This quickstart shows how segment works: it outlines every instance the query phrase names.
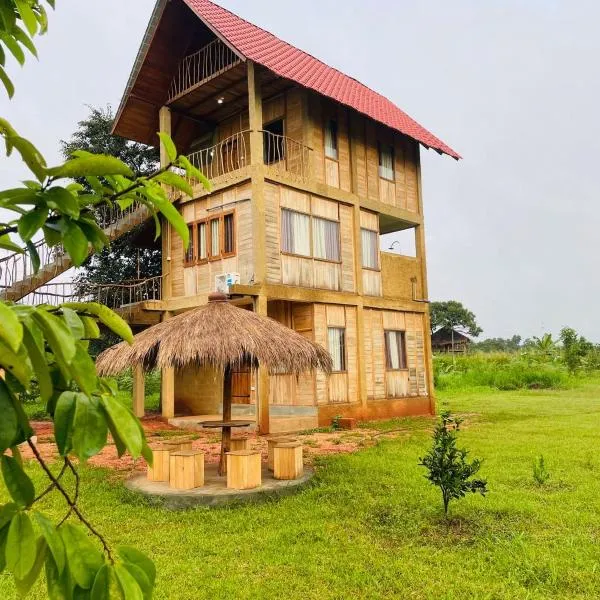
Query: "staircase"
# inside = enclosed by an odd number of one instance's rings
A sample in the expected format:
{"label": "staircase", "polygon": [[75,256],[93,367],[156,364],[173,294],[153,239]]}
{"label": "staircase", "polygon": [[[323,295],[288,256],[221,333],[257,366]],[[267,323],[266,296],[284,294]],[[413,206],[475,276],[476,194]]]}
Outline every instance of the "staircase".
{"label": "staircase", "polygon": [[[72,260],[62,246],[49,247],[43,239],[34,244],[40,259],[40,269],[35,274],[29,251],[23,254],[15,253],[0,256],[0,300],[16,302],[27,296],[73,266]],[[144,205],[135,203],[123,211],[118,206],[110,207],[103,207],[98,210],[97,219],[99,225],[111,241],[116,239],[129,232],[149,218],[150,213]]]}

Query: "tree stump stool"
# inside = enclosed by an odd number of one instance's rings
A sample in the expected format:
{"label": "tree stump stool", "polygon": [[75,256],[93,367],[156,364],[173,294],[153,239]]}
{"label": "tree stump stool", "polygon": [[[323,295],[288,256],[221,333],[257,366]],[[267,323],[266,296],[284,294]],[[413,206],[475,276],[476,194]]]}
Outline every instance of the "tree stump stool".
{"label": "tree stump stool", "polygon": [[249,450],[249,440],[246,438],[232,438],[230,441],[230,451],[234,451]]}
{"label": "tree stump stool", "polygon": [[170,464],[169,464],[171,449],[161,445],[152,448],[153,460],[153,466],[148,465],[147,474],[147,478],[149,481],[160,482],[169,482],[169,472]]}
{"label": "tree stump stool", "polygon": [[241,450],[226,453],[227,463],[227,488],[241,490],[252,489],[260,486],[262,482],[261,473],[261,455],[259,451]]}
{"label": "tree stump stool", "polygon": [[303,448],[301,442],[291,442],[289,443],[283,443],[275,445],[274,450],[274,478],[280,480],[292,480],[297,479],[303,475]]}
{"label": "tree stump stool", "polygon": [[274,448],[277,444],[284,443],[288,443],[297,442],[296,438],[289,436],[280,436],[267,439],[268,447],[268,469],[272,471],[274,470]]}
{"label": "tree stump stool", "polygon": [[192,440],[188,439],[174,439],[170,440],[166,440],[160,443],[162,446],[170,450],[171,452],[188,450],[192,450]]}
{"label": "tree stump stool", "polygon": [[200,451],[190,450],[183,450],[170,453],[170,464],[169,483],[171,488],[183,490],[187,490],[197,488],[204,485],[204,453]]}

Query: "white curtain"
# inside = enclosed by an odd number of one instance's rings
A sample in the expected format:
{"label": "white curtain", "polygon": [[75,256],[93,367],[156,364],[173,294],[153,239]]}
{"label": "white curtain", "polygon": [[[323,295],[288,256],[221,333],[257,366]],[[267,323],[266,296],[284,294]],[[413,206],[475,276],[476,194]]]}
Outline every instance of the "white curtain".
{"label": "white curtain", "polygon": [[210,221],[211,231],[211,257],[218,257],[220,254],[220,219],[214,219]]}
{"label": "white curtain", "polygon": [[328,345],[329,351],[332,357],[333,365],[333,372],[342,372],[346,370],[345,359],[345,329],[341,328],[328,328]]}
{"label": "white curtain", "polygon": [[326,157],[336,160],[338,159],[338,155],[337,124],[335,120],[330,120],[326,122],[325,131],[325,153]]}
{"label": "white curtain", "polygon": [[198,223],[198,258],[201,260],[205,260],[207,257],[206,231],[206,222]]}
{"label": "white curtain", "polygon": [[189,238],[190,240],[186,253],[186,262],[190,263],[194,261],[195,258],[194,253],[194,246],[193,225],[188,225]]}
{"label": "white curtain", "polygon": [[340,258],[339,222],[313,217],[312,221],[313,227],[313,257],[339,262]]}
{"label": "white curtain", "polygon": [[379,265],[378,256],[378,234],[374,231],[365,229],[361,229],[361,240],[362,262],[362,266],[366,268],[377,269]]}
{"label": "white curtain", "polygon": [[281,245],[282,251],[303,256],[310,256],[311,252],[310,247],[310,233],[309,229],[310,219],[308,215],[292,211],[286,209],[282,209],[281,216]]}
{"label": "white curtain", "polygon": [[379,150],[379,176],[387,179],[394,180],[394,154],[392,146],[381,146]]}
{"label": "white curtain", "polygon": [[386,331],[385,334],[386,356],[387,369],[402,369],[406,368],[406,364],[404,350],[404,332],[400,331]]}

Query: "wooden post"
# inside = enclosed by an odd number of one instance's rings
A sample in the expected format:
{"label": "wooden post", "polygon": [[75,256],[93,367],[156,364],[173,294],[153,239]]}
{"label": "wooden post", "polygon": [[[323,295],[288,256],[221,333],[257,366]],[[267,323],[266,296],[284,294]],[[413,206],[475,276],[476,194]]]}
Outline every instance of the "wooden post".
{"label": "wooden post", "polygon": [[263,145],[263,135],[262,131],[263,127],[262,102],[262,94],[260,80],[256,72],[255,62],[247,61],[248,98],[249,112],[250,143],[251,151],[251,165],[255,166],[259,165],[263,165],[263,154],[264,150]]}
{"label": "wooden post", "polygon": [[[230,364],[224,369],[223,388],[223,400],[222,421],[231,421],[232,395],[232,370]],[[226,454],[230,451],[231,441],[231,427],[222,427],[222,439],[220,460],[219,467],[219,475],[225,475],[227,472],[227,465]]]}
{"label": "wooden post", "polygon": [[[173,367],[171,367],[161,369],[161,399],[162,417],[166,419],[174,418],[175,414],[175,400],[174,396],[175,388],[175,373]],[[165,311],[162,316],[163,321],[167,320],[171,316],[171,312]]]}
{"label": "wooden post", "polygon": [[133,369],[132,395],[133,399],[133,411],[136,417],[140,418],[145,415],[145,382],[144,371],[142,365],[138,364]]}
{"label": "wooden post", "polygon": [[[258,430],[260,435],[268,434],[270,431],[269,393],[269,377],[267,369],[259,364],[258,370],[257,383],[257,412]],[[267,298],[263,294],[255,298],[255,312],[260,315],[267,316]]]}

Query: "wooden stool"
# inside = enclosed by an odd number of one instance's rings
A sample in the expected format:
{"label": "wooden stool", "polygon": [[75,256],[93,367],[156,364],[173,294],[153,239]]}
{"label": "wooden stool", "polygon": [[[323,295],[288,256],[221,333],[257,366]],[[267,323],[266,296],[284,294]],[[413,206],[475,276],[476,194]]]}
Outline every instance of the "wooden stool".
{"label": "wooden stool", "polygon": [[186,490],[197,488],[204,485],[204,453],[200,451],[190,450],[183,450],[170,453],[170,472],[169,479],[170,487],[175,489]]}
{"label": "wooden stool", "polygon": [[147,474],[147,478],[149,481],[160,482],[169,482],[169,459],[171,450],[161,445],[152,448],[153,460],[153,466],[148,465]]}
{"label": "wooden stool", "polygon": [[261,475],[261,454],[257,451],[241,450],[227,453],[227,488],[241,490],[248,489],[252,489],[260,486],[262,482]]}
{"label": "wooden stool", "polygon": [[230,441],[230,451],[234,451],[249,450],[249,440],[246,438],[232,438]]}
{"label": "wooden stool", "polygon": [[174,439],[161,442],[162,446],[171,451],[171,452],[188,450],[192,450],[192,440],[188,439]]}
{"label": "wooden stool", "polygon": [[275,479],[284,480],[292,480],[297,479],[303,475],[303,448],[301,442],[292,442],[279,444],[274,447],[274,475]]}
{"label": "wooden stool", "polygon": [[280,437],[267,438],[268,448],[268,469],[272,471],[274,470],[274,450],[275,445],[282,443],[290,443],[298,441],[293,437],[286,437],[280,436]]}

